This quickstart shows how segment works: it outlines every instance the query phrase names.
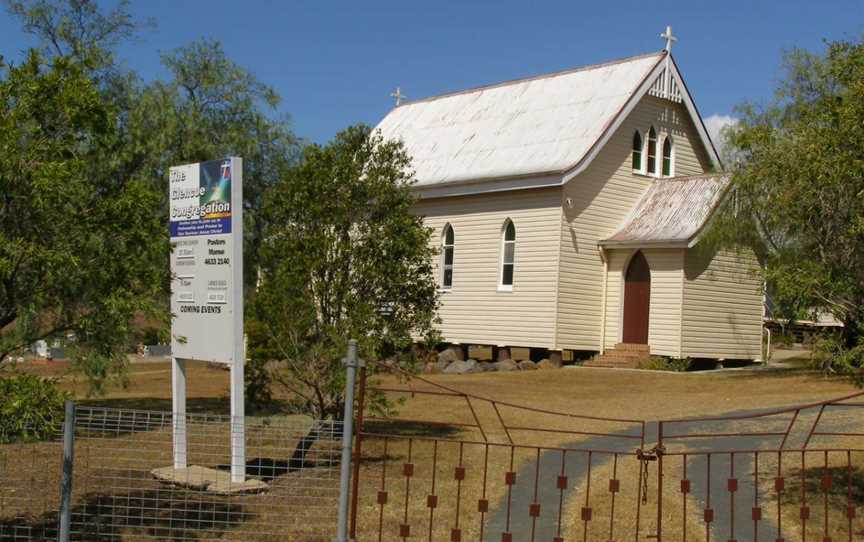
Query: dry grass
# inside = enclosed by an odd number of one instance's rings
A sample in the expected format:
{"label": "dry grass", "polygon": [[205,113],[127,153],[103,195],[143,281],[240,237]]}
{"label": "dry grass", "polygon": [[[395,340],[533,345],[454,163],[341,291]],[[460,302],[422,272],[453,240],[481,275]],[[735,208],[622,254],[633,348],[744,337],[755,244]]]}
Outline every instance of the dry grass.
{"label": "dry grass", "polygon": [[[650,419],[711,415],[745,409],[764,409],[829,399],[857,391],[847,383],[810,374],[733,372],[708,375],[688,375],[580,370],[542,373],[518,373],[471,376],[435,376],[429,380],[487,397],[565,412]],[[613,498],[607,487],[613,477],[611,457],[595,454],[598,465],[592,472],[592,495],[586,505],[584,480],[576,492],[563,503],[562,536],[581,540],[587,529],[587,540],[609,540]],[[464,457],[475,478],[457,485],[452,479],[455,451],[443,452],[440,444],[436,462],[449,461],[444,482],[438,478],[436,488],[439,503],[433,518],[450,517],[449,523],[436,519],[432,532],[444,536],[455,523],[455,496],[461,491],[463,537],[479,535],[480,515],[476,511],[476,500],[481,493],[483,456],[476,450]],[[664,485],[664,533],[668,540],[684,540],[685,529],[689,540],[702,540],[705,532],[702,504],[680,494],[680,476],[667,475]],[[637,503],[641,496],[638,486],[639,464],[630,453],[620,455],[615,478],[619,480],[620,492],[615,494],[614,533],[618,536],[635,531]],[[472,417],[463,399],[417,395],[401,408],[400,417],[470,424]],[[405,479],[400,473],[408,454],[393,452],[394,444],[405,446],[404,441],[391,441],[388,454],[387,504],[384,508],[383,525],[385,532],[394,536],[405,517]],[[433,453],[418,448],[416,439],[412,455],[416,475],[411,480],[412,493],[408,503],[408,523],[426,533],[431,523],[425,498],[431,491],[431,476],[423,475],[419,464],[431,465]],[[625,424],[564,420],[548,415],[512,409],[501,409],[507,424],[537,427],[604,432],[620,431]],[[373,465],[383,457],[380,442],[367,456],[370,461],[363,474],[366,485],[360,517],[360,531],[375,534],[382,509],[375,502],[382,469]],[[511,469],[507,453],[489,456],[488,465],[490,479],[485,488],[491,504],[506,497],[508,489],[503,483],[503,473]],[[565,434],[521,432],[513,436],[526,445],[578,447],[583,438]],[[656,463],[650,466],[648,501],[641,508],[640,533],[656,533]],[[482,401],[473,404],[491,442],[506,443],[506,437],[493,413]],[[517,454],[513,470],[533,461],[529,450]],[[477,433],[439,434],[427,437],[480,439]],[[542,521],[557,523],[558,510],[542,509]],[[531,522],[526,510],[513,510],[513,521]],[[580,521],[583,506],[592,508],[591,522]],[[609,379],[615,379],[614,393],[609,391]],[[748,430],[746,422],[734,430]],[[405,425],[395,429],[404,432]]]}
{"label": "dry grass", "polygon": [[[411,537],[428,537],[430,528],[434,538],[448,540],[457,520],[464,541],[478,539],[481,528],[488,532],[490,515],[479,512],[477,503],[486,496],[491,510],[511,489],[505,482],[505,472],[521,472],[512,490],[531,490],[535,481],[519,470],[537,459],[535,446],[576,448],[588,437],[565,433],[517,431],[510,435],[526,448],[512,448],[493,408],[486,401],[471,402],[491,444],[488,450],[479,431],[452,425],[475,421],[463,399],[418,394],[408,397],[399,410],[400,418],[442,422],[442,427],[402,424],[367,425],[367,429],[400,435],[386,439],[367,438],[364,442],[358,524],[360,539],[378,540],[379,523],[387,539],[395,539],[403,522],[411,525]],[[806,373],[728,372],[713,374],[679,374],[581,369],[573,370],[433,376],[429,380],[484,397],[568,413],[649,420],[715,414],[744,409],[761,409],[828,399],[857,391],[845,381]],[[615,494],[614,537],[634,532],[637,504],[640,500],[639,465],[632,453],[639,441],[622,440],[617,466],[612,455],[594,454],[591,475],[591,521],[587,523],[587,540],[609,540],[613,495],[609,490],[609,479],[619,479],[620,491]],[[63,368],[39,367],[28,370],[62,378],[61,385],[93,405],[150,410],[170,410],[170,367],[166,362],[132,365],[128,388],[112,388],[105,398],[85,399],[86,384],[63,374]],[[46,473],[57,472],[56,444],[32,444],[23,454],[9,448],[0,451],[0,470],[11,468],[1,462],[12,455],[45,462],[43,480],[36,465],[11,466],[22,471],[19,481],[0,490],[2,516],[10,515],[9,494],[28,496],[20,502],[35,516],[55,509],[56,477]],[[233,540],[239,531],[250,534],[245,540],[268,540],[267,524],[279,523],[279,509],[268,509],[267,495],[233,498],[250,516],[239,514],[236,525],[223,518],[235,517],[210,508],[204,512],[228,523],[213,525],[227,528],[228,535],[215,528],[200,530],[197,540]],[[683,500],[678,487],[680,475],[670,475],[663,486],[665,540],[682,540],[685,528],[690,541],[705,538],[700,505],[692,499]],[[228,372],[201,364],[189,364],[189,411],[227,413]],[[587,491],[586,480],[569,480],[570,486],[578,486],[569,499],[544,501],[537,523],[560,523],[564,539],[581,539],[586,525],[580,518]],[[631,427],[631,423],[592,422],[509,408],[500,409],[507,425],[574,431],[615,432]],[[134,464],[135,487],[147,492],[165,488],[146,478],[148,468],[167,464],[165,455],[147,459],[140,455],[128,458],[127,470]],[[643,536],[656,530],[656,466],[652,463],[647,504],[641,507],[640,530]],[[846,513],[836,495],[829,505],[831,531],[835,540],[845,540],[844,525],[834,515]],[[532,522],[527,510],[520,506],[512,511],[513,522]],[[123,540],[154,535],[139,525]],[[405,462],[415,465],[413,475],[407,485],[403,470]],[[388,504],[377,504],[383,475]],[[808,533],[820,532],[819,518],[809,522]],[[465,480],[456,481],[455,472],[460,465],[466,468]],[[438,501],[434,510],[428,507],[427,497],[434,493]],[[160,453],[170,453],[170,445],[160,441]],[[783,513],[795,515],[793,504],[787,503]],[[330,538],[330,531],[318,533],[320,538]],[[386,377],[386,385],[402,385]],[[771,469],[767,459],[760,469]],[[291,442],[279,443],[289,451]],[[682,511],[685,501],[689,509],[685,516]]]}
{"label": "dry grass", "polygon": [[[249,473],[270,482],[270,488],[262,494],[223,496],[161,484],[152,477],[150,470],[171,464],[171,425],[130,423],[128,419],[92,430],[79,427],[75,450],[75,466],[72,505],[72,533],[80,540],[150,540],[155,539],[263,541],[284,540],[288,535],[305,540],[324,540],[335,521],[334,503],[338,495],[338,443],[332,438],[319,441],[307,458],[306,468],[299,470],[290,468],[287,459],[308,426],[300,428],[294,419],[276,419],[267,424],[249,424],[246,429],[247,457],[250,461]],[[0,446],[0,479],[0,539],[49,539],[56,529],[61,456],[59,442],[40,442]],[[230,456],[228,424],[221,422],[189,422],[189,463],[224,469]]]}

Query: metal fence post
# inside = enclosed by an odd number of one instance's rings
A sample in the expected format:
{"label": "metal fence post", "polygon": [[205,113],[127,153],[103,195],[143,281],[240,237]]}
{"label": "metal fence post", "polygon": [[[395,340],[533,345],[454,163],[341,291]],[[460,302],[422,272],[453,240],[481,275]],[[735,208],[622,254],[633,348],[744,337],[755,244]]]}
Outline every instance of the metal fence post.
{"label": "metal fence post", "polygon": [[363,427],[365,406],[367,371],[365,364],[362,360],[359,363],[359,374],[358,395],[356,410],[356,415],[357,423],[354,432],[356,436],[354,442],[351,498],[350,525],[349,535],[352,540],[356,540],[356,532],[359,497],[359,488],[360,466],[362,452],[363,434]]}
{"label": "metal fence post", "polygon": [[657,531],[656,542],[662,542],[663,538],[662,524],[663,522],[663,475],[664,477],[663,465],[665,448],[664,445],[664,425],[663,421],[658,421],[658,432],[656,452],[658,468],[657,471],[657,483],[658,487],[657,504]]}
{"label": "metal fence post", "polygon": [[62,476],[60,490],[59,521],[59,527],[58,542],[69,542],[71,526],[71,500],[73,485],[74,445],[75,421],[75,406],[73,401],[67,400],[65,404],[65,412],[63,428],[63,449]]}
{"label": "metal fence post", "polygon": [[356,379],[357,368],[361,366],[357,354],[357,342],[353,339],[349,341],[347,355],[342,361],[346,368],[345,401],[342,434],[339,501],[337,535],[333,542],[348,542],[348,520],[352,458],[354,394]]}

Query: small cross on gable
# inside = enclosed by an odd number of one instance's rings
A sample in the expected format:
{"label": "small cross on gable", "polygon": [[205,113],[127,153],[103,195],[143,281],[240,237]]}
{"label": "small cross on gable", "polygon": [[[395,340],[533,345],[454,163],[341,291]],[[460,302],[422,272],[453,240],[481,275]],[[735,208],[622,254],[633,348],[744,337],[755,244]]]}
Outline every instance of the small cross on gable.
{"label": "small cross on gable", "polygon": [[667,25],[665,32],[660,34],[660,37],[666,41],[665,49],[667,52],[671,52],[672,43],[677,41],[677,37],[673,36],[672,33],[671,25]]}
{"label": "small cross on gable", "polygon": [[391,93],[390,96],[395,98],[396,102],[395,105],[397,106],[401,105],[402,100],[406,99],[408,97],[401,93],[401,88],[397,87],[395,91],[396,92]]}

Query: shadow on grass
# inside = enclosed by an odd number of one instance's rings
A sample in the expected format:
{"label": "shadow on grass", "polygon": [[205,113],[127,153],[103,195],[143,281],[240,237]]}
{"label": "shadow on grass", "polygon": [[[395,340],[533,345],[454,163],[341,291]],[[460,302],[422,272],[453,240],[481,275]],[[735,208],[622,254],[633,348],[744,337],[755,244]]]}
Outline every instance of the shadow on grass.
{"label": "shadow on grass", "polygon": [[414,437],[421,438],[459,438],[463,429],[457,426],[438,424],[428,424],[420,422],[399,420],[382,421],[377,420],[365,422],[363,432],[368,435],[363,438],[364,446],[362,452],[362,463],[368,464],[388,462],[404,458],[403,454],[389,452],[385,455],[382,443],[387,438],[394,437],[401,441]]}
{"label": "shadow on grass", "polygon": [[755,366],[752,370],[742,371],[735,371],[719,373],[717,375],[732,379],[749,379],[761,377],[776,379],[781,378],[796,378],[807,377],[806,381],[818,382],[823,383],[827,380],[848,381],[846,377],[835,375],[826,375],[826,373],[808,366],[786,366],[774,367],[770,366],[764,367]]}
{"label": "shadow on grass", "polygon": [[[335,457],[327,457],[321,458],[317,457],[291,460],[258,457],[247,460],[246,471],[247,476],[257,478],[268,483],[284,475],[308,469],[315,469],[320,468],[331,469],[339,466],[339,458]],[[231,466],[227,464],[220,464],[214,468],[225,471],[231,471]]]}
{"label": "shadow on grass", "polygon": [[[195,493],[166,488],[148,491],[135,491],[118,494],[89,494],[71,509],[73,540],[83,540],[97,542],[117,541],[129,534],[158,539],[172,539],[193,541],[211,539],[214,532],[230,530],[256,517],[239,504]],[[21,540],[49,540],[56,535],[58,515],[55,511],[36,518],[14,518],[0,520],[0,542],[9,542]]]}
{"label": "shadow on grass", "polygon": [[[97,398],[85,399],[78,402],[79,405],[106,408],[132,410],[148,410],[172,412],[171,398],[153,397],[122,397],[120,398]],[[192,397],[186,400],[186,411],[192,414],[215,414],[228,416],[231,412],[231,404],[229,398],[225,397]],[[271,409],[273,413],[283,413],[287,411],[287,403],[279,402]]]}
{"label": "shadow on grass", "polygon": [[445,438],[450,438],[458,436],[462,431],[461,427],[452,425],[435,423],[426,423],[418,421],[392,420],[386,421],[368,421],[364,423],[363,432],[373,435],[377,438],[383,436],[406,437]]}
{"label": "shadow on grass", "polygon": [[830,478],[831,484],[827,492],[829,500],[832,504],[846,505],[847,500],[851,500],[851,504],[856,507],[864,506],[864,468],[853,466],[850,473],[847,467],[843,466],[825,468],[821,467],[812,467],[804,470],[804,479],[802,484],[801,470],[797,469],[786,474],[786,486],[783,496],[783,503],[787,504],[800,501],[802,486],[810,499],[823,498],[826,492],[822,489],[823,475],[827,472]]}

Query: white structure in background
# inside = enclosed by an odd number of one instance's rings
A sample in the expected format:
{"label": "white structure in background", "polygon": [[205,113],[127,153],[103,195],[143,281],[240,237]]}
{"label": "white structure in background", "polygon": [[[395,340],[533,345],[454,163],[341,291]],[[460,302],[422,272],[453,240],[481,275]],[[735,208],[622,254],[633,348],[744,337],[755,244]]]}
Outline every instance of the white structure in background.
{"label": "white structure in background", "polygon": [[33,345],[32,349],[34,354],[40,358],[47,358],[49,353],[48,343],[44,340],[37,340]]}

